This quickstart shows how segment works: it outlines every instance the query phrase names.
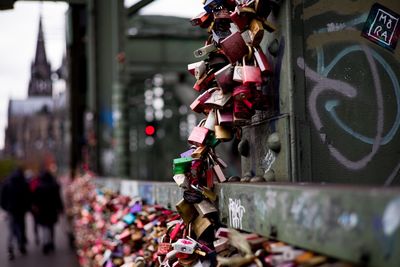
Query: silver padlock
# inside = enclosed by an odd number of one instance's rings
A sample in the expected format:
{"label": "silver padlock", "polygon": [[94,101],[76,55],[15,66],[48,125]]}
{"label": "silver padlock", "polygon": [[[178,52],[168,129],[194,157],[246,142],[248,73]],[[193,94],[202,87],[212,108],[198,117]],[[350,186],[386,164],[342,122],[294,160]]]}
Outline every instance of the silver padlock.
{"label": "silver padlock", "polygon": [[197,58],[205,56],[209,53],[216,50],[218,48],[213,44],[209,44],[194,51],[194,56]]}

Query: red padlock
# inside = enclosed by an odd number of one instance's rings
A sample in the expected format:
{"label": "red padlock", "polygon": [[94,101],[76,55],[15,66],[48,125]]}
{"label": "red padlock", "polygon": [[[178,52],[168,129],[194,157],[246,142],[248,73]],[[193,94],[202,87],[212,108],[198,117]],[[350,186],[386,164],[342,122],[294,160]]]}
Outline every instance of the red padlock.
{"label": "red padlock", "polygon": [[228,59],[231,63],[235,63],[248,53],[248,48],[240,32],[234,32],[223,40],[221,41],[220,45],[222,49],[222,50]]}

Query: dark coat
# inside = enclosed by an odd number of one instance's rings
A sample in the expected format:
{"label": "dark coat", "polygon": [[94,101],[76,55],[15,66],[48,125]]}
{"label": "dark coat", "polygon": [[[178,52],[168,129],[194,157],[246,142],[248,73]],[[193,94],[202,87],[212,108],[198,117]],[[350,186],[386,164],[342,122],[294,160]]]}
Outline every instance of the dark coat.
{"label": "dark coat", "polygon": [[63,206],[60,194],[60,187],[56,180],[52,174],[46,171],[46,172],[41,173],[37,187],[33,193],[33,204],[37,218],[37,222],[42,225],[53,225],[57,222],[59,213],[63,212]]}
{"label": "dark coat", "polygon": [[17,169],[6,179],[3,185],[1,195],[0,204],[3,209],[14,216],[24,216],[27,211],[29,211],[31,203],[31,193],[29,187],[29,185],[25,179],[22,169]]}

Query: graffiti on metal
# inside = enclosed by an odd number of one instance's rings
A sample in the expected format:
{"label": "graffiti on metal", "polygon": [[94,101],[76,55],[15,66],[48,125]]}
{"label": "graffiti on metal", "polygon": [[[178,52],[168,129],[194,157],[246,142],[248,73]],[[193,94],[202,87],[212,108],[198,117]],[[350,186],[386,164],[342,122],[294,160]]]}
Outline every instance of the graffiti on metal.
{"label": "graffiti on metal", "polygon": [[244,206],[241,205],[241,200],[239,199],[235,199],[229,198],[229,207],[228,205],[229,211],[229,216],[230,226],[234,228],[241,229],[242,229],[242,221],[246,210]]}

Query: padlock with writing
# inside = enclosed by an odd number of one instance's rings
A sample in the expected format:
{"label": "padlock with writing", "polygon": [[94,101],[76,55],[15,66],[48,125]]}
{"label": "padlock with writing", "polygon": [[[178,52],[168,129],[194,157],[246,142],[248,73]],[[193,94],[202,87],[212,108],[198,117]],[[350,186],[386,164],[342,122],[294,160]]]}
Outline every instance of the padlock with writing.
{"label": "padlock with writing", "polygon": [[211,96],[214,91],[218,89],[217,87],[213,87],[215,88],[211,88],[204,92],[196,98],[190,106],[191,109],[196,112],[199,113],[205,112],[205,107],[204,105],[206,100],[208,100]]}
{"label": "padlock with writing", "polygon": [[222,50],[228,59],[232,64],[239,60],[248,53],[248,48],[245,42],[242,37],[240,32],[234,32],[220,42],[220,45]]}
{"label": "padlock with writing", "polygon": [[192,63],[188,65],[188,69],[189,73],[190,73],[195,76],[196,79],[200,79],[206,72],[206,65],[205,61],[200,61],[198,62]]}
{"label": "padlock with writing", "polygon": [[214,76],[219,88],[221,89],[223,93],[231,92],[235,83],[233,79],[233,68],[232,64],[229,64],[227,65],[216,72],[215,72]]}
{"label": "padlock with writing", "polygon": [[238,64],[240,64],[239,62],[236,66],[235,64],[233,75],[233,80],[237,82],[243,82],[243,66]]}
{"label": "padlock with writing", "polygon": [[211,108],[221,109],[226,105],[228,104],[232,96],[233,95],[229,92],[228,92],[224,94],[222,90],[218,88],[217,90],[213,91],[213,92],[210,97],[205,101],[204,105]]}
{"label": "padlock with writing", "polygon": [[205,199],[199,203],[193,204],[200,216],[210,215],[209,214],[215,213],[218,211],[214,205],[210,202],[207,200]]}

